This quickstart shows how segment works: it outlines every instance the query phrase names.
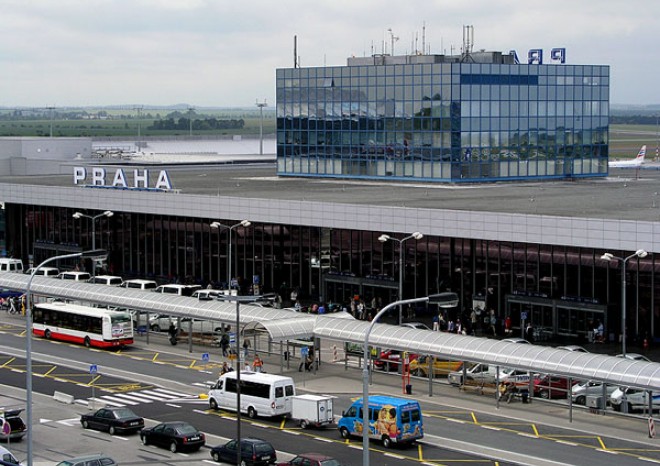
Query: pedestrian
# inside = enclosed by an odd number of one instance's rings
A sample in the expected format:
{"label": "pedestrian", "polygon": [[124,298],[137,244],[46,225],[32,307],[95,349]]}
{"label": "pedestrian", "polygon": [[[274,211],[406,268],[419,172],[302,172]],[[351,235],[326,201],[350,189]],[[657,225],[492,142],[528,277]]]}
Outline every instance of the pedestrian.
{"label": "pedestrian", "polygon": [[174,345],[177,343],[177,330],[173,322],[170,322],[169,328],[168,329],[168,333],[169,339],[171,344]]}
{"label": "pedestrian", "polygon": [[528,322],[525,329],[525,338],[531,343],[533,343],[534,337],[533,332],[533,328],[531,322]]}
{"label": "pedestrian", "polygon": [[253,368],[255,372],[262,372],[263,368],[263,362],[260,358],[258,354],[255,354],[255,356],[253,362]]}
{"label": "pedestrian", "polygon": [[512,323],[511,316],[509,315],[507,315],[506,319],[505,317],[504,325],[505,329],[504,330],[505,335],[508,335],[512,333]]}
{"label": "pedestrian", "polygon": [[252,372],[252,368],[247,360],[244,364],[243,370],[247,372]]}
{"label": "pedestrian", "polygon": [[433,316],[432,323],[432,330],[435,331],[439,331],[439,313]]}
{"label": "pedestrian", "polygon": [[250,340],[248,338],[244,338],[243,343],[243,351],[244,359],[247,360],[249,353],[250,344]]}
{"label": "pedestrian", "polygon": [[364,320],[365,316],[365,306],[363,301],[361,299],[357,306],[357,319],[360,320]]}
{"label": "pedestrian", "polygon": [[220,375],[223,375],[229,372],[230,370],[227,362],[225,360],[222,365]]}
{"label": "pedestrian", "polygon": [[229,355],[228,348],[229,350],[229,342],[230,344],[229,338],[226,332],[223,332],[220,339],[220,344],[222,351],[223,356],[226,357]]}

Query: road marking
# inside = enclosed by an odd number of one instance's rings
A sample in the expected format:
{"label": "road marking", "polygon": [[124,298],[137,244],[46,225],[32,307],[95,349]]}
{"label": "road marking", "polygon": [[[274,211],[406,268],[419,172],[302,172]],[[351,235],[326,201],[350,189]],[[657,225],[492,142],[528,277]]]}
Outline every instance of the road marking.
{"label": "road marking", "polygon": [[578,446],[578,444],[570,442],[560,440],[556,440],[556,442],[564,445],[573,446]]}
{"label": "road marking", "polygon": [[178,405],[170,403],[166,403],[166,405],[172,407],[177,408],[181,408],[181,405]]}
{"label": "road marking", "polygon": [[333,440],[328,438],[313,437],[314,440],[316,440],[328,443],[333,443]]}
{"label": "road marking", "polygon": [[531,434],[523,432],[518,432],[517,434],[524,437],[537,439],[540,438],[536,435]]}
{"label": "road marking", "polygon": [[445,420],[452,422],[453,422],[461,424],[465,424],[466,422],[462,420],[450,418],[448,418]]}
{"label": "road marking", "polygon": [[407,458],[403,456],[391,453],[387,452],[389,453],[384,453],[384,456],[388,456],[396,459],[400,459],[402,460]]}
{"label": "road marking", "polygon": [[503,430],[501,428],[489,426],[487,425],[480,425],[480,427],[491,430],[499,431]]}
{"label": "road marking", "polygon": [[660,464],[660,460],[658,460],[646,457],[638,457],[639,460],[641,460],[649,462],[658,463]]}

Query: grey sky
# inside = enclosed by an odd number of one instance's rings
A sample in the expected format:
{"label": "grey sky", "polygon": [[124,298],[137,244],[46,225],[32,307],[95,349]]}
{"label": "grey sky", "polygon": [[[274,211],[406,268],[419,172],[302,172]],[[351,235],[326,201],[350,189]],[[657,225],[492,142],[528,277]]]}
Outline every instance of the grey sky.
{"label": "grey sky", "polygon": [[530,48],[542,48],[547,56],[553,47],[566,47],[568,64],[606,64],[611,66],[611,102],[615,104],[660,104],[659,61],[660,0],[550,0],[404,0],[253,0],[249,2],[217,0],[0,0],[0,70],[0,106],[160,105],[182,103],[200,106],[252,106],[257,99],[275,103],[275,68],[293,66],[293,36],[297,35],[301,66],[345,65],[347,58],[391,51],[390,27],[399,40],[394,45],[395,55],[422,48],[424,24],[426,49],[434,53],[458,53],[462,44],[462,25],[474,25],[475,49],[506,51],[516,49],[522,62]]}

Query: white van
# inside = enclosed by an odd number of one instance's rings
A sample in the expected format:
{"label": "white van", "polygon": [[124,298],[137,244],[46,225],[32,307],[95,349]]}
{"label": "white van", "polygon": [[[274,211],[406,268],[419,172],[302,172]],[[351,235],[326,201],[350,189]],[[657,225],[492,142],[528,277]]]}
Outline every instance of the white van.
{"label": "white van", "polygon": [[0,272],[23,273],[23,264],[20,259],[6,258],[0,258]]}
{"label": "white van", "polygon": [[171,294],[181,296],[191,296],[196,291],[201,289],[201,286],[197,285],[168,284],[156,287],[153,291],[158,293]]}
{"label": "white van", "polygon": [[[37,269],[35,274],[36,276],[57,277],[60,273],[59,269],[55,267],[42,267],[38,269]],[[25,273],[28,275],[32,275],[34,269],[33,268],[29,268]]]}
{"label": "white van", "polygon": [[[241,371],[241,412],[247,413],[248,417],[254,418],[258,415],[266,417],[281,416],[289,416],[292,412],[292,399],[295,394],[295,384],[291,377],[248,371]],[[223,408],[227,410],[236,411],[236,371],[231,371],[221,376],[208,393],[209,405],[211,409]]]}
{"label": "white van", "polygon": [[2,446],[0,446],[0,460],[5,461],[3,462],[11,464],[20,465],[21,464],[11,452],[6,448]]}
{"label": "white van", "polygon": [[85,281],[85,282],[90,280],[91,276],[88,272],[76,271],[68,271],[62,272],[56,277],[64,280],[79,281]]}
{"label": "white van", "polygon": [[124,281],[121,286],[122,287],[131,289],[150,290],[157,288],[157,282],[152,280],[140,279],[130,279]]}
{"label": "white van", "polygon": [[110,286],[117,286],[117,287],[122,285],[123,281],[122,277],[118,276],[102,275],[98,275],[89,280],[90,283],[99,284]]}

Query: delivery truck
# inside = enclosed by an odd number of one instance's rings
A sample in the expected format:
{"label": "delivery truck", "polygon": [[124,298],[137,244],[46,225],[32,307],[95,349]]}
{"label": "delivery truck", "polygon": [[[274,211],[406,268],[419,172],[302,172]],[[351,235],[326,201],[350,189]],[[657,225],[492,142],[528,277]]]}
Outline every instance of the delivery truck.
{"label": "delivery truck", "polygon": [[298,421],[302,429],[304,429],[310,426],[319,427],[334,423],[333,406],[333,400],[335,397],[328,395],[322,395],[305,394],[292,396],[292,418]]}

